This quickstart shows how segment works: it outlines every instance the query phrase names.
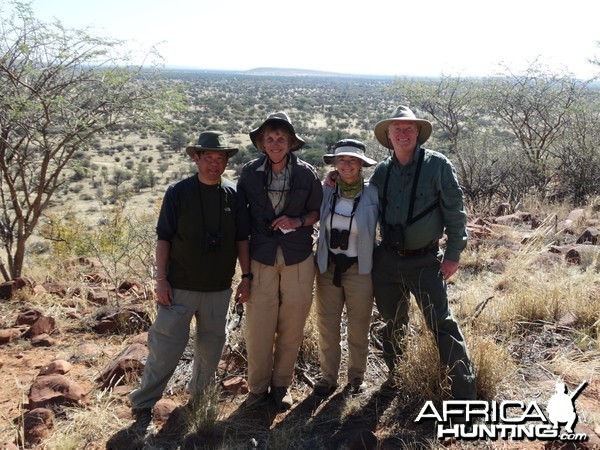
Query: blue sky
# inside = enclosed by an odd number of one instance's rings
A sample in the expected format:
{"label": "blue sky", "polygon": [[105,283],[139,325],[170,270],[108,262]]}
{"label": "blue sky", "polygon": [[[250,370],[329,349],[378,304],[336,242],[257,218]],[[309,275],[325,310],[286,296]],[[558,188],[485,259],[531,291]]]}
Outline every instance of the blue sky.
{"label": "blue sky", "polygon": [[504,64],[517,72],[535,60],[552,70],[566,71],[584,79],[600,73],[600,67],[590,65],[586,60],[600,55],[600,24],[600,2],[593,0],[574,0],[567,2],[552,0],[506,0],[502,1],[476,0],[435,0],[412,2],[397,0],[367,0],[356,3],[349,0],[304,0],[300,1],[250,0],[33,0],[32,5],[37,17],[46,20],[57,18],[66,26],[78,28],[90,27],[98,35],[127,40],[131,45],[146,48],[156,44],[167,64],[215,69],[244,70],[263,66],[300,68],[350,73],[394,75],[492,75],[502,70],[499,65]]}

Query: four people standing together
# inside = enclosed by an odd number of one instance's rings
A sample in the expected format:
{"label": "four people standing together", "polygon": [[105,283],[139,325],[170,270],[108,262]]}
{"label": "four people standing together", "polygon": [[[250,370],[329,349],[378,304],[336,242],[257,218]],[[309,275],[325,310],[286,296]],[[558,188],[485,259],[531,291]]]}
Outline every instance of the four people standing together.
{"label": "four people standing together", "polygon": [[[375,135],[380,144],[392,151],[390,156],[378,163],[367,156],[364,143],[351,139],[340,140],[322,159],[335,167],[335,181],[321,183],[314,168],[293,154],[306,143],[296,133],[289,116],[282,112],[274,113],[249,134],[252,142],[263,155],[243,166],[236,188],[222,177],[229,157],[238,151],[226,145],[220,133],[202,132],[197,146],[186,149],[198,166],[198,174],[167,188],[157,227],[157,298],[159,313],[149,333],[149,355],[141,386],[130,395],[134,412],[147,412],[160,397],[187,342],[191,317],[196,316],[196,346],[194,375],[190,383],[191,398],[197,397],[213,378],[225,339],[225,325],[236,255],[243,275],[234,297],[247,308],[245,335],[247,353],[249,394],[244,404],[249,407],[261,404],[271,396],[280,410],[289,409],[293,403],[289,388],[311,305],[316,272],[316,309],[321,377],[314,386],[314,395],[325,397],[337,390],[341,359],[341,317],[346,307],[348,336],[347,389],[354,394],[364,391],[373,298],[385,323],[383,334],[383,356],[392,376],[397,359],[402,353],[402,338],[408,322],[410,294],[414,296],[435,338],[441,362],[449,368],[452,396],[456,399],[476,399],[475,373],[461,332],[449,309],[445,281],[456,272],[467,238],[463,195],[451,162],[440,153],[422,147],[432,132],[431,122],[416,118],[411,110],[401,105],[387,118],[375,124]],[[320,222],[315,261],[313,254],[313,232],[315,223]],[[361,169],[377,164],[369,181],[365,180]],[[448,237],[445,252],[437,244],[444,233]],[[382,239],[376,240],[377,222]]]}

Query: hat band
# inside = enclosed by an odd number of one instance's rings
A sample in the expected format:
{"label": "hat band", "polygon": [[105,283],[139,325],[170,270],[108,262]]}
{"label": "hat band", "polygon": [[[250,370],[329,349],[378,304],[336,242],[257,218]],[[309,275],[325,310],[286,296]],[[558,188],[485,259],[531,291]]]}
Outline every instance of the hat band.
{"label": "hat band", "polygon": [[339,153],[355,153],[361,156],[364,156],[364,151],[361,149],[357,147],[353,146],[343,146],[335,148],[334,156],[338,154]]}

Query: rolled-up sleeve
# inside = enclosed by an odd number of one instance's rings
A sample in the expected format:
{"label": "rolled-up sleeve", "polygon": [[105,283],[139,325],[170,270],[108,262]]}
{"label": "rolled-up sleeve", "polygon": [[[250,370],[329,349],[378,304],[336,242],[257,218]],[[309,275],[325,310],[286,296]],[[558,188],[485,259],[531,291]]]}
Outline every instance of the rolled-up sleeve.
{"label": "rolled-up sleeve", "polygon": [[323,195],[323,190],[321,182],[316,177],[312,182],[310,192],[306,204],[306,209],[308,212],[313,211],[317,211],[320,215],[320,211]]}

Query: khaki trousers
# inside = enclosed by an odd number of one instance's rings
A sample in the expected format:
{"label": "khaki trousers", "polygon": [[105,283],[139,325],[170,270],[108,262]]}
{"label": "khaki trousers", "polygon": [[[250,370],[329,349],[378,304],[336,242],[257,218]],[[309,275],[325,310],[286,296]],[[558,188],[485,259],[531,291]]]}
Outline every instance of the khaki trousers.
{"label": "khaki trousers", "polygon": [[149,352],[142,378],[141,386],[129,395],[133,409],[153,407],[162,396],[167,385],[176,368],[189,340],[190,326],[192,318],[196,318],[196,328],[193,369],[193,374],[188,386],[191,399],[197,400],[207,385],[213,381],[226,339],[226,321],[232,289],[215,292],[200,292],[174,289],[174,298],[171,306],[167,307],[159,304],[156,319],[148,332],[148,346]]}
{"label": "khaki trousers", "polygon": [[317,274],[316,289],[316,302],[317,322],[319,334],[319,354],[322,377],[331,385],[337,385],[339,371],[341,359],[341,336],[342,314],[345,305],[346,309],[347,321],[348,361],[347,376],[348,383],[356,378],[363,379],[366,369],[369,346],[369,331],[374,300],[371,274],[358,274],[358,264],[353,264],[346,272],[342,274],[341,287],[336,287],[333,283],[333,276],[334,264],[330,262],[326,272]]}
{"label": "khaki trousers", "polygon": [[254,276],[251,288],[251,295],[247,307],[245,334],[248,362],[248,381],[250,393],[264,393],[271,386],[278,387],[289,386],[292,382],[296,358],[303,339],[304,326],[311,307],[315,270],[314,259],[312,255],[302,262],[294,265],[285,266],[282,252],[278,251],[274,267],[251,260],[251,269]]}

